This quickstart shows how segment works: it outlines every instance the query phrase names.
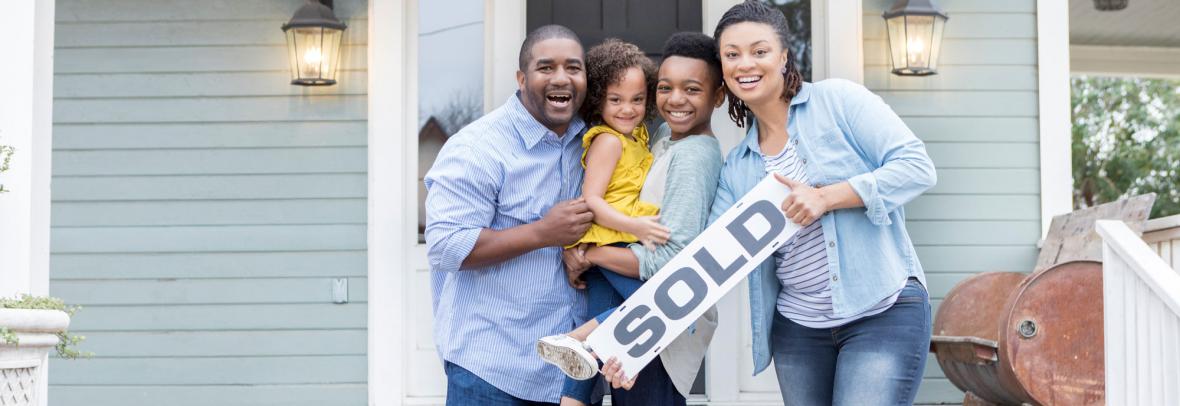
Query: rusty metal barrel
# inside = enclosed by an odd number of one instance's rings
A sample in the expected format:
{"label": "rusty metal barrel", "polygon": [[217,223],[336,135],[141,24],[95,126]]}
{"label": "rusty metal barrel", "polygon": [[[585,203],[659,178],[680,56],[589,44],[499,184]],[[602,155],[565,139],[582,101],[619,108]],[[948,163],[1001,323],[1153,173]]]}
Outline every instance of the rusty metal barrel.
{"label": "rusty metal barrel", "polygon": [[947,295],[936,316],[931,348],[948,379],[967,394],[964,404],[1020,405],[1024,403],[1046,405],[1099,405],[1104,404],[1102,290],[1101,263],[1080,261],[1061,264],[1031,275],[1003,272],[979,274],[960,282]]}

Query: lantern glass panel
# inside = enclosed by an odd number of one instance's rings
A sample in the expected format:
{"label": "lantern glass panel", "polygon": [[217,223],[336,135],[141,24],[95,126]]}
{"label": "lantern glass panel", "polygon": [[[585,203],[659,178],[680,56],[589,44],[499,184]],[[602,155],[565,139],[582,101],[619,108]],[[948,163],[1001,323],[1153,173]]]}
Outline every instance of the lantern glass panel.
{"label": "lantern glass panel", "polygon": [[930,59],[935,16],[906,16],[906,66],[912,71],[927,70],[930,66]]}
{"label": "lantern glass panel", "polygon": [[898,16],[886,20],[888,35],[888,43],[890,52],[892,67],[895,70],[906,67],[906,48],[901,44],[905,44],[906,30],[904,16]]}
{"label": "lantern glass panel", "polygon": [[940,17],[935,17],[934,22],[931,40],[929,69],[932,71],[936,71],[941,50],[944,26],[945,28],[946,18]]}
{"label": "lantern glass panel", "polygon": [[334,84],[339,59],[342,30],[319,27],[293,27],[287,31],[288,35],[288,51],[293,67],[293,81],[298,81],[302,84]]}
{"label": "lantern glass panel", "polygon": [[299,64],[297,56],[298,55],[296,41],[295,30],[291,29],[286,31],[287,42],[289,63],[291,78],[293,81],[299,79]]}
{"label": "lantern glass panel", "polygon": [[322,48],[321,78],[335,81],[337,73],[341,51],[340,47],[343,31],[329,28],[324,28],[323,33]]}

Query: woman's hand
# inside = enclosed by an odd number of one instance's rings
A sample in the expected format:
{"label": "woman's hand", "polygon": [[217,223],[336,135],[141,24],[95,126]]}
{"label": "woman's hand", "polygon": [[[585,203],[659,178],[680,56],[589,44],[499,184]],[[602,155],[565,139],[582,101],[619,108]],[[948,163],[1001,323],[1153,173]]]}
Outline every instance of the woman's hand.
{"label": "woman's hand", "polygon": [[661,245],[666,244],[670,236],[670,229],[658,222],[660,216],[648,216],[644,217],[631,218],[631,225],[627,231],[636,236],[641,244],[650,251],[655,251],[657,245]]}
{"label": "woman's hand", "polygon": [[775,178],[781,183],[791,188],[791,192],[783,202],[781,207],[787,218],[801,226],[808,226],[829,210],[829,206],[822,191],[818,189],[776,173]]}
{"label": "woman's hand", "polygon": [[627,380],[624,375],[621,366],[616,357],[611,357],[604,365],[601,371],[601,373],[606,381],[611,384],[611,387],[616,389],[621,388],[629,391],[634,385],[636,377]]}

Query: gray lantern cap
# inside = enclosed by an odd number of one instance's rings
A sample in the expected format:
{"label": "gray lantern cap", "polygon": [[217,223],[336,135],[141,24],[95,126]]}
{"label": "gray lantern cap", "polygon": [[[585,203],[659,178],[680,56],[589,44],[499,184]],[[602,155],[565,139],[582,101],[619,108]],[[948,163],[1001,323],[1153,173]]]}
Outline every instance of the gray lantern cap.
{"label": "gray lantern cap", "polygon": [[934,4],[932,0],[898,0],[882,15],[886,19],[906,15],[913,15],[936,16],[942,17],[944,20],[949,18],[947,14],[942,11],[938,6]]}
{"label": "gray lantern cap", "polygon": [[303,6],[296,11],[291,20],[281,27],[284,32],[291,28],[308,27],[321,27],[342,30],[346,28],[345,24],[336,18],[331,7],[315,0],[308,0]]}

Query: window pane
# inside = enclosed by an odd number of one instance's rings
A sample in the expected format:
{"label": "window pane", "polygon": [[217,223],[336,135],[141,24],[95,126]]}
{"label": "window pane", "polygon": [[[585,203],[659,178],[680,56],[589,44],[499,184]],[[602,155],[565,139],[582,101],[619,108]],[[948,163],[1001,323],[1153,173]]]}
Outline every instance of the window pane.
{"label": "window pane", "polygon": [[806,81],[811,81],[812,79],[811,0],[763,0],[781,10],[786,18],[789,28],[788,45],[794,56],[799,70]]}
{"label": "window pane", "polygon": [[424,204],[426,192],[422,181],[446,139],[464,126],[482,115],[484,87],[484,0],[454,0],[445,2],[427,1],[419,2],[418,40],[418,98],[419,158],[418,179],[419,191],[418,222],[419,242],[424,242],[425,216]]}

